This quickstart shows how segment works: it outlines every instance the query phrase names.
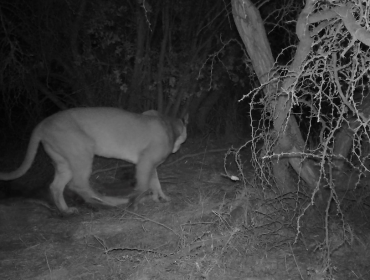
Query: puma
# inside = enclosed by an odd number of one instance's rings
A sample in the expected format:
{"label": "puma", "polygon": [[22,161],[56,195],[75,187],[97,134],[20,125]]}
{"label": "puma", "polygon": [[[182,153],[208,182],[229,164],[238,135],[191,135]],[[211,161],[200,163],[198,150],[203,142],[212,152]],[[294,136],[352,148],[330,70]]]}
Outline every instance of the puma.
{"label": "puma", "polygon": [[[58,209],[64,214],[70,214],[78,212],[76,208],[67,206],[63,194],[65,188],[67,184],[71,190],[77,193],[88,203],[99,203],[110,206],[116,206],[128,203],[138,197],[147,191],[151,191],[153,200],[158,201],[160,197],[168,202],[169,198],[163,192],[158,177],[156,168],[172,153],[176,152],[187,137],[187,117],[183,120],[166,117],[153,110],[137,114],[114,108],[75,108],[57,113],[44,120],[33,130],[24,161],[18,169],[9,173],[0,173],[0,180],[13,180],[25,174],[33,163],[40,141],[43,145],[45,150],[52,160],[55,167],[55,174],[54,179],[50,186],[52,197]],[[136,164],[136,186],[137,194],[133,199],[104,196],[93,191],[89,183],[94,155],[125,160]]]}

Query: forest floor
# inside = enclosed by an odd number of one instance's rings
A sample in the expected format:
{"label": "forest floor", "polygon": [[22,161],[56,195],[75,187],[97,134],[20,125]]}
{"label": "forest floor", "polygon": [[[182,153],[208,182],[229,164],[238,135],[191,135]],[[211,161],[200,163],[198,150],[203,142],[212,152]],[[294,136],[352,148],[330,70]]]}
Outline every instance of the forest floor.
{"label": "forest floor", "polygon": [[[220,146],[188,140],[177,154],[172,156],[158,171],[164,192],[171,197],[171,202],[155,203],[149,197],[142,202],[136,211],[123,208],[108,208],[86,205],[73,195],[66,193],[67,203],[79,209],[79,214],[61,218],[46,194],[52,171],[51,164],[46,160],[36,166],[21,180],[1,185],[5,190],[0,201],[0,279],[61,279],[127,279],[131,280],[168,279],[245,279],[249,280],[326,279],[370,279],[370,216],[369,198],[351,212],[344,226],[342,220],[334,215],[326,232],[322,226],[326,215],[315,213],[295,242],[296,233],[295,222],[285,228],[280,222],[276,231],[267,230],[253,219],[255,210],[247,196],[258,186],[247,186],[241,182],[234,182],[224,176],[224,151],[220,151]],[[91,179],[92,185],[100,191],[113,195],[121,195],[130,192],[134,183],[132,166],[121,168],[122,162],[98,158],[94,162],[94,173]],[[251,154],[247,150],[243,155],[245,179],[252,180],[255,174],[250,162]],[[335,250],[328,255],[322,240],[327,240]],[[21,153],[8,167],[15,167],[23,160]],[[268,216],[263,224],[272,223]],[[235,168],[230,163],[230,169],[237,173]],[[35,185],[43,185],[40,189],[35,190]],[[351,236],[350,241],[342,236]],[[6,166],[3,160],[0,167]],[[183,158],[171,164],[175,159]]]}

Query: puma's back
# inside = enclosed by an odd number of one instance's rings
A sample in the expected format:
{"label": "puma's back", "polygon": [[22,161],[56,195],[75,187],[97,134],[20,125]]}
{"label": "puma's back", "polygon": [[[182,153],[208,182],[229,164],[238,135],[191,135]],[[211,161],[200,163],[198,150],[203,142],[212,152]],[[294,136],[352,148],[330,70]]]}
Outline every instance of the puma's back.
{"label": "puma's back", "polygon": [[120,198],[106,197],[95,193],[90,187],[89,182],[92,166],[92,162],[94,155],[125,160],[136,164],[136,177],[138,194],[149,190],[153,191],[153,200],[163,199],[168,200],[167,196],[163,193],[157,176],[156,167],[164,161],[171,152],[176,152],[187,137],[186,128],[186,122],[178,119],[167,118],[154,111],[149,111],[142,114],[136,114],[114,108],[76,108],[60,112],[47,118],[36,127],[32,135],[25,160],[19,169],[10,173],[0,173],[0,180],[11,180],[23,175],[31,165],[37,150],[38,143],[42,142],[46,151],[54,162],[56,174],[53,182],[50,187],[57,206],[62,212],[68,213],[75,212],[75,208],[69,208],[64,201],[63,192],[65,185],[69,183],[70,188],[79,194],[88,202],[98,202],[113,206],[129,202],[127,198]]}
{"label": "puma's back", "polygon": [[72,143],[71,139],[78,137],[86,140],[88,144],[93,145],[94,153],[100,156],[124,159],[136,164],[141,151],[155,148],[159,154],[168,156],[172,151],[176,140],[179,138],[183,142],[186,138],[186,128],[180,120],[167,118],[160,115],[135,114],[120,109],[99,107],[100,108],[78,108],[72,109],[58,113],[44,120],[41,124],[42,134],[43,132],[42,143],[47,142],[54,143],[63,141],[65,143],[60,143],[61,146]]}

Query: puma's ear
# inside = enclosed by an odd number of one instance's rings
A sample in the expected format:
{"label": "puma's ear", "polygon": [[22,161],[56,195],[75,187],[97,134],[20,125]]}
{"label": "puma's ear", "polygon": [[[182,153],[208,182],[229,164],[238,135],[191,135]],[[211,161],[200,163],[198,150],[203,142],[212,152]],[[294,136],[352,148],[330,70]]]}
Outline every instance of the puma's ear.
{"label": "puma's ear", "polygon": [[189,113],[185,113],[187,114],[182,118],[182,120],[185,126],[188,125],[189,117]]}
{"label": "puma's ear", "polygon": [[154,116],[160,116],[160,113],[158,111],[154,110],[149,110],[147,111],[146,111],[142,113],[143,115]]}

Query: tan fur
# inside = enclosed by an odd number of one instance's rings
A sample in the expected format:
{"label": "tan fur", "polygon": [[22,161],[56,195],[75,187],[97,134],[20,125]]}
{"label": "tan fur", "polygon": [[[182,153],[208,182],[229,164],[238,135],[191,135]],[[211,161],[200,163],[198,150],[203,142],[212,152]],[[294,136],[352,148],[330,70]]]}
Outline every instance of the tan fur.
{"label": "tan fur", "polygon": [[68,207],[64,199],[63,192],[67,184],[87,202],[92,203],[96,202],[111,206],[129,203],[129,199],[103,196],[93,191],[89,183],[94,155],[125,160],[136,164],[136,188],[138,195],[150,190],[153,194],[153,199],[158,202],[160,197],[168,202],[169,198],[162,192],[156,169],[168,156],[171,152],[175,153],[186,139],[187,135],[186,128],[186,123],[178,119],[173,119],[165,117],[153,110],[137,114],[114,108],[75,108],[54,114],[43,121],[34,129],[30,141],[24,162],[18,169],[10,173],[0,173],[0,180],[11,180],[22,176],[30,168],[37,152],[38,145],[41,141],[45,150],[54,162],[55,168],[55,177],[50,186],[52,195],[57,207],[62,213],[69,214],[77,212],[76,208]]}

